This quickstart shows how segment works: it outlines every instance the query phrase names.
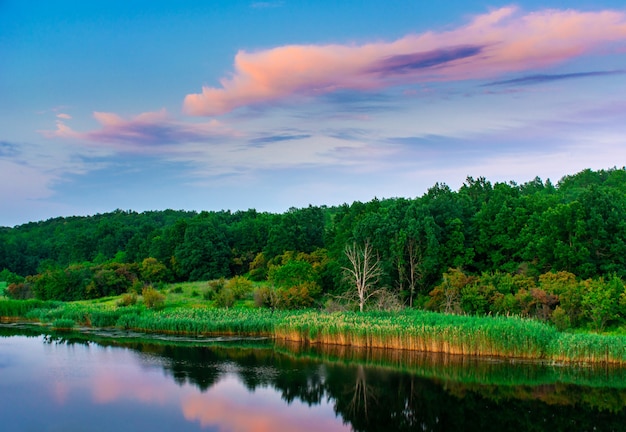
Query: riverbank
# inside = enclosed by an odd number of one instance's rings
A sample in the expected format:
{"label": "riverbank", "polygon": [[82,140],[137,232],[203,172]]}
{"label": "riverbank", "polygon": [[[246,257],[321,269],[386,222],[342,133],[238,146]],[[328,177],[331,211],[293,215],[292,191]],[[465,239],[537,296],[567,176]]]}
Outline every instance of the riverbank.
{"label": "riverbank", "polygon": [[57,328],[70,328],[76,325],[131,330],[150,333],[189,335],[238,335],[261,336],[307,344],[317,344],[455,354],[473,356],[547,361],[559,363],[592,363],[626,365],[626,337],[594,334],[561,332],[550,325],[534,320],[511,317],[480,317],[451,315],[415,310],[406,310],[398,312],[342,312],[328,313],[315,310],[295,311],[283,311],[254,308],[221,309],[196,305],[177,306],[158,310],[147,309],[141,304],[123,307],[104,301],[100,303],[77,303],[7,300],[1,300],[0,305],[0,317],[11,319],[18,318],[42,323]]}

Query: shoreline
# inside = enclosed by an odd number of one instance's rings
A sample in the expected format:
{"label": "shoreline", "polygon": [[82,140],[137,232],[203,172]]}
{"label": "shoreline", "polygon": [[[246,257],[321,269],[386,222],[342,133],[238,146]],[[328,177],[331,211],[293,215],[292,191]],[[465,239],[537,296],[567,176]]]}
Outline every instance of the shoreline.
{"label": "shoreline", "polygon": [[131,331],[147,334],[179,336],[191,338],[204,337],[259,337],[311,346],[348,347],[356,349],[376,349],[445,354],[498,360],[544,362],[554,364],[583,364],[626,366],[626,337],[588,333],[570,333],[560,332],[550,325],[533,320],[514,317],[480,317],[449,315],[413,310],[408,310],[395,313],[368,312],[364,313],[342,312],[330,313],[312,310],[298,311],[270,311],[266,309],[208,309],[176,308],[157,311],[140,308],[101,309],[80,305],[58,305],[51,309],[36,308],[22,315],[2,316],[0,322],[25,324],[45,327],[55,332],[55,326],[68,331],[82,327],[96,330]]}

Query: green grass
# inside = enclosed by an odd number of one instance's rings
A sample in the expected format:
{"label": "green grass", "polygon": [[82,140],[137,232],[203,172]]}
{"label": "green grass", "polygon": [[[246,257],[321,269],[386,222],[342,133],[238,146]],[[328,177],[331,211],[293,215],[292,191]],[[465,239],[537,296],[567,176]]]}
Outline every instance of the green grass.
{"label": "green grass", "polygon": [[75,324],[74,320],[68,319],[57,319],[52,323],[52,327],[57,330],[70,330],[74,328]]}
{"label": "green grass", "polygon": [[558,363],[562,362],[626,364],[626,336],[609,336],[586,333],[566,333],[557,331],[553,326],[534,320],[515,317],[483,317],[450,315],[416,310],[406,310],[399,312],[347,312],[327,313],[313,310],[297,311],[274,311],[254,308],[251,300],[241,300],[229,309],[216,308],[200,294],[211,287],[206,281],[170,285],[161,291],[166,295],[164,308],[157,310],[146,309],[140,298],[136,305],[121,307],[119,301],[121,297],[110,297],[97,300],[65,303],[59,302],[0,300],[0,317],[19,317],[53,324],[61,319],[82,326],[109,327],[155,333],[191,335],[229,334],[269,336],[279,340],[294,341],[302,343],[454,354],[505,358],[536,359]]}

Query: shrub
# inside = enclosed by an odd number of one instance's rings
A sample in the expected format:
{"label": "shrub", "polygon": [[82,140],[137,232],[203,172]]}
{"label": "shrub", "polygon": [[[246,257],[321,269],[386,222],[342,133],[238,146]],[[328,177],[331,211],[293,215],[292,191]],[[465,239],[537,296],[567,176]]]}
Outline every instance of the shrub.
{"label": "shrub", "polygon": [[133,305],[135,305],[137,301],[137,294],[133,291],[128,292],[130,293],[123,294],[122,298],[118,301],[118,306],[125,307]]}
{"label": "shrub", "polygon": [[283,309],[302,309],[311,307],[314,303],[314,299],[321,291],[318,285],[313,282],[304,282],[297,285],[292,286],[288,288],[283,288],[278,290],[278,301],[277,306]]}
{"label": "shrub", "polygon": [[163,294],[156,290],[151,286],[145,286],[142,291],[143,300],[145,305],[148,309],[158,309],[164,306],[165,298]]}
{"label": "shrub", "polygon": [[220,291],[224,288],[226,284],[226,280],[224,278],[220,278],[218,279],[212,280],[208,282],[208,284],[209,288],[216,292],[216,293]]}
{"label": "shrub", "polygon": [[226,283],[224,289],[230,289],[233,293],[236,299],[243,299],[247,297],[251,293],[253,289],[253,283],[245,277],[241,276],[235,276]]}
{"label": "shrub", "polygon": [[274,289],[267,286],[263,286],[256,289],[253,294],[254,303],[256,307],[265,307],[272,308],[276,307],[277,297]]}
{"label": "shrub", "polygon": [[557,306],[553,312],[551,318],[552,323],[555,325],[558,330],[562,331],[570,328],[571,324],[570,319],[564,309],[559,306]]}
{"label": "shrub", "polygon": [[224,287],[221,291],[216,294],[215,298],[215,302],[218,307],[228,308],[232,307],[235,301],[235,296],[232,290]]}
{"label": "shrub", "polygon": [[375,304],[377,309],[383,311],[397,311],[402,310],[403,306],[402,302],[397,294],[387,289],[383,289],[377,294]]}
{"label": "shrub", "polygon": [[31,299],[35,297],[31,288],[31,284],[27,282],[20,282],[18,283],[13,283],[8,286],[5,292],[7,296],[13,299],[20,300]]}

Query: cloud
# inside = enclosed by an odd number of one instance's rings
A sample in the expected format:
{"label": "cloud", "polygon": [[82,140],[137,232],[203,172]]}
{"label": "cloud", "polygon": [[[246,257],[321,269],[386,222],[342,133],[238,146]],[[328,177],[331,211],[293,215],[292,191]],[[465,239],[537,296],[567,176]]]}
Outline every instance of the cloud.
{"label": "cloud", "polygon": [[[284,401],[279,400],[279,395],[273,389],[263,388],[257,388],[253,394],[243,390],[241,384],[228,380],[218,383],[209,393],[189,395],[182,399],[182,411],[185,419],[199,423],[202,428],[248,432],[268,432],[280,430],[289,430],[307,432],[322,430],[329,432],[338,431],[344,431],[350,429],[335,414],[331,405],[326,400],[318,405],[307,406],[301,401],[291,402],[289,410],[283,409]],[[236,415],[244,411],[246,415]],[[225,413],[234,413],[226,416]]]}
{"label": "cloud", "polygon": [[71,117],[73,116],[68,115],[70,114],[62,113],[58,113],[56,117],[60,119],[68,120],[73,118]]}
{"label": "cloud", "polygon": [[250,143],[254,145],[260,145],[277,142],[284,141],[300,140],[312,137],[310,134],[281,134],[277,135],[266,136],[249,140],[249,144]]}
{"label": "cloud", "polygon": [[427,82],[493,78],[506,73],[545,68],[626,40],[626,13],[608,10],[595,12],[549,9],[525,14],[514,7],[505,7],[473,18],[467,25],[447,31],[409,35],[391,42],[379,42],[360,45],[290,45],[254,52],[239,51],[235,57],[233,75],[220,80],[221,87],[203,87],[202,93],[186,95],[183,108],[191,115],[204,116],[220,115],[240,107],[302,96],[315,96],[346,90],[372,90],[398,85]]}
{"label": "cloud", "polygon": [[431,68],[444,65],[453,61],[478,55],[482,51],[484,47],[476,46],[461,46],[457,47],[452,47],[424,52],[420,52],[391,56],[383,60],[371,69],[372,72],[380,72],[386,75],[401,73],[409,73],[415,70]]}
{"label": "cloud", "polygon": [[518,78],[498,81],[491,82],[482,86],[522,85],[540,84],[545,82],[549,82],[561,80],[583,78],[604,76],[619,75],[626,74],[626,71],[622,70],[615,71],[597,71],[573,73],[557,74],[542,74],[530,75]]}
{"label": "cloud", "polygon": [[173,119],[164,109],[159,111],[142,113],[129,119],[125,119],[114,113],[94,112],[93,116],[102,127],[97,130],[86,132],[78,132],[69,127],[61,120],[57,120],[57,129],[53,131],[41,131],[45,136],[51,138],[68,138],[84,140],[92,142],[126,146],[123,148],[131,150],[144,146],[175,144],[190,142],[200,142],[227,135],[235,134],[216,120],[202,123],[186,123]]}
{"label": "cloud", "polygon": [[9,158],[17,156],[19,154],[19,150],[17,145],[6,141],[0,141],[0,157],[5,158]]}

